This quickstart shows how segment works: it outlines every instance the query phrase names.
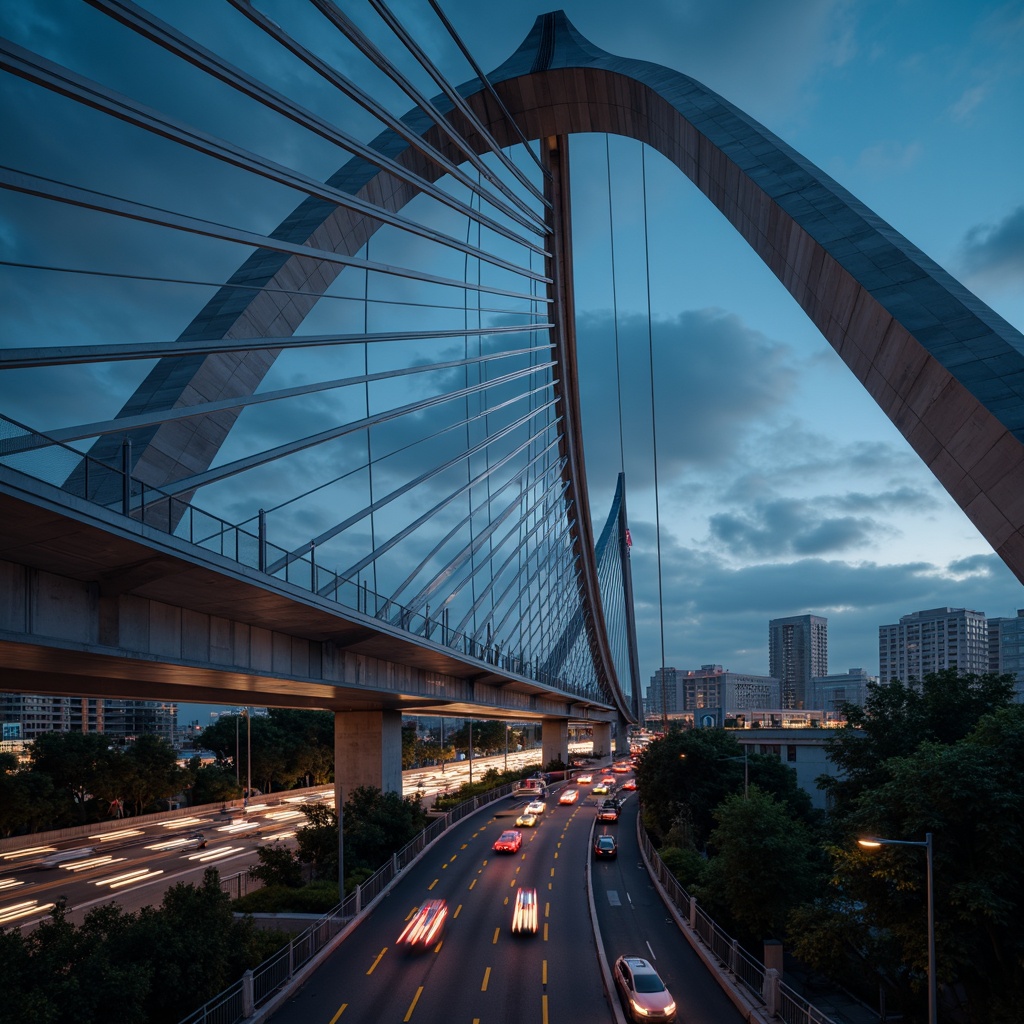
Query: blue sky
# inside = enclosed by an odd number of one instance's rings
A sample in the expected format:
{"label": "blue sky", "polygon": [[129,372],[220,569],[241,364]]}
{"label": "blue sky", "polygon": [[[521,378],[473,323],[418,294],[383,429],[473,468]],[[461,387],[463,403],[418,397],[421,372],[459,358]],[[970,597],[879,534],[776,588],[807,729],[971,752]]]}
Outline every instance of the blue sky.
{"label": "blue sky", "polygon": [[[662,661],[683,669],[714,662],[732,670],[767,674],[767,627],[770,618],[810,612],[828,617],[831,671],[860,667],[877,673],[877,627],[915,610],[950,605],[1007,617],[1024,605],[1022,589],[779,284],[717,212],[676,169],[648,150],[644,209],[639,146],[627,141],[581,136],[572,145],[577,301],[588,469],[595,518],[603,518],[621,461],[627,474],[643,685]],[[610,52],[659,63],[692,76],[753,116],[846,187],[1020,330],[1024,321],[1024,3],[831,0],[680,2],[581,0],[561,5],[581,33]],[[90,73],[158,91],[173,71],[124,49],[79,2],[0,0],[0,31],[25,45]],[[40,335],[86,341],[110,338],[137,313],[76,284],[59,305],[44,308],[17,276],[0,277],[5,344],[41,343]],[[12,166],[57,159],[89,179],[94,127],[89,118],[29,108],[20,86],[4,81],[0,95],[12,133]],[[0,395],[9,414],[36,424],[95,417],[118,408],[129,377],[116,366],[88,390],[70,373],[45,389]],[[498,66],[548,7],[516,1],[485,6],[471,0],[449,0],[442,6],[484,69]],[[41,260],[31,235],[52,227],[53,213],[0,196],[0,259]],[[222,221],[254,210],[270,229],[282,214],[276,194],[224,192],[214,177],[194,202]],[[207,3],[148,4],[216,47],[236,44],[229,19],[211,20]],[[60,255],[146,245],[142,233],[90,234],[84,215],[66,217]],[[187,296],[172,304],[162,296],[145,310],[155,339],[181,328]],[[130,191],[144,181],[158,152],[142,147],[123,156],[116,185]],[[439,37],[427,4],[395,1],[392,8],[428,43]],[[181,93],[182,116],[201,117],[213,101],[230,117],[230,100]],[[284,132],[269,145],[285,163],[301,144]],[[620,351],[627,354],[620,384],[615,378],[613,291]],[[618,421],[603,413],[621,400],[627,409],[621,453]],[[609,188],[615,239],[615,278],[609,273]],[[652,422],[657,422],[657,499],[655,503]],[[238,128],[255,138],[267,132],[256,121]],[[327,175],[334,154],[315,154]],[[205,717],[198,709],[182,708],[182,718]],[[647,327],[648,279],[653,322]]]}

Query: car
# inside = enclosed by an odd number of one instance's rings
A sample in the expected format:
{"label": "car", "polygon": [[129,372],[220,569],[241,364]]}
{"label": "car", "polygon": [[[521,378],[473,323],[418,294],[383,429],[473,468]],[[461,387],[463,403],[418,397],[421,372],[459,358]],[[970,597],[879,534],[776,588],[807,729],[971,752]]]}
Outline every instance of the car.
{"label": "car", "polygon": [[449,911],[445,899],[433,899],[424,903],[421,907],[415,908],[398,940],[398,944],[413,948],[426,948],[432,945],[441,935]]}
{"label": "car", "polygon": [[559,795],[559,803],[563,805],[570,805],[577,802],[579,795],[579,791],[575,789],[566,789]]}
{"label": "car", "polygon": [[538,820],[538,816],[531,812],[524,812],[517,817],[515,823],[517,827],[532,827],[536,825]]}
{"label": "car", "polygon": [[538,903],[536,890],[531,888],[518,888],[514,904],[512,930],[512,934],[535,934],[538,929]]}
{"label": "car", "polygon": [[602,782],[594,786],[592,792],[595,795],[606,795],[610,793],[610,789],[608,785]]}
{"label": "car", "polygon": [[616,781],[613,775],[606,775],[601,778],[601,784],[606,785],[610,787],[615,785]]}
{"label": "car", "polygon": [[507,830],[502,832],[493,845],[493,851],[498,852],[514,853],[518,852],[522,844],[522,833],[516,830]]}
{"label": "car", "polygon": [[37,866],[40,870],[54,867],[58,867],[62,864],[69,862],[86,859],[95,855],[96,851],[94,847],[79,848],[54,852],[40,861]]}
{"label": "car", "polygon": [[593,780],[593,775],[588,773],[577,776],[576,782],[580,784],[592,784]]}
{"label": "car", "polygon": [[631,778],[624,781],[622,785],[622,790],[634,791],[637,789],[637,785],[636,780]]}
{"label": "car", "polygon": [[546,803],[542,800],[534,800],[527,804],[525,808],[525,813],[529,813],[537,815],[543,814],[546,810]]}
{"label": "car", "polygon": [[620,815],[620,810],[617,802],[606,802],[599,808],[597,815],[597,820],[604,822],[617,822]]}
{"label": "car", "polygon": [[617,843],[615,837],[609,834],[603,834],[596,837],[593,849],[595,859],[614,859],[617,855]]}
{"label": "car", "polygon": [[618,774],[625,774],[631,772],[631,765],[624,763],[616,763],[612,768],[612,772]]}
{"label": "car", "polygon": [[676,1020],[677,1009],[676,1004],[661,978],[645,958],[621,955],[615,962],[613,974],[617,987],[621,994],[629,1018],[635,1022],[672,1022]]}
{"label": "car", "polygon": [[202,830],[189,833],[180,849],[204,849],[207,845],[207,840]]}

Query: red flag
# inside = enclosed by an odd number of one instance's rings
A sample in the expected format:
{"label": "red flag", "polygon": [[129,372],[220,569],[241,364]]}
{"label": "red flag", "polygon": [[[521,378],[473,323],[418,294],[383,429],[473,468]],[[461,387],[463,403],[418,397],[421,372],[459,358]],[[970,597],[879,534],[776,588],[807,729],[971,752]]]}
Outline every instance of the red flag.
{"label": "red flag", "polygon": [[632,546],[632,540],[630,530],[626,527],[625,534],[625,540],[628,548]]}

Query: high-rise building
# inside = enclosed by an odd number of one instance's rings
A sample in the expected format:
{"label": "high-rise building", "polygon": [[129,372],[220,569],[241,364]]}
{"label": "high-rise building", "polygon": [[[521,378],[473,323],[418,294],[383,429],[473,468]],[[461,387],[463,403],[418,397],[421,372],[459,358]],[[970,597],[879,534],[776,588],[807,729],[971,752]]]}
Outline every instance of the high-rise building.
{"label": "high-rise building", "polygon": [[807,707],[812,678],[828,676],[828,651],[827,618],[811,614],[772,619],[769,623],[769,675],[780,680],[781,709],[802,709]]}
{"label": "high-rise building", "polygon": [[680,672],[673,667],[662,667],[655,671],[648,687],[645,703],[645,717],[654,718],[683,710],[682,697],[678,683]]}
{"label": "high-rise building", "polygon": [[985,613],[966,609],[946,607],[919,611],[901,617],[898,624],[879,626],[879,681],[885,685],[895,679],[905,682],[922,679],[925,675],[952,667],[963,673],[985,674],[989,669],[988,630]]}
{"label": "high-rise building", "polygon": [[127,742],[142,733],[153,733],[173,742],[177,725],[177,705],[151,701],[131,701],[95,698],[69,697],[15,693],[0,693],[0,723],[18,726],[20,738],[28,742],[45,733],[55,732],[109,733],[112,738]]}
{"label": "high-rise building", "polygon": [[1009,673],[1015,675],[1016,701],[1024,701],[1024,609],[1018,609],[1015,617],[987,618],[989,662],[989,671],[998,674]]}
{"label": "high-rise building", "polygon": [[877,677],[871,677],[863,668],[852,668],[846,673],[812,678],[808,702],[808,708],[816,710],[831,711],[840,711],[843,704],[848,703],[864,706],[867,696],[867,683],[878,681]]}

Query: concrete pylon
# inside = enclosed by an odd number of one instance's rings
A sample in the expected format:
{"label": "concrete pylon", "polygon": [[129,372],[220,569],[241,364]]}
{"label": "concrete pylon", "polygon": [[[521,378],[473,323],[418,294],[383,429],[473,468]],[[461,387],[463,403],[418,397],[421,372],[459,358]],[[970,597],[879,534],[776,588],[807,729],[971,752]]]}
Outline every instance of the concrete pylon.
{"label": "concrete pylon", "polygon": [[610,723],[594,723],[593,728],[593,752],[595,757],[606,757],[611,755],[612,749],[612,736]]}
{"label": "concrete pylon", "polygon": [[566,720],[560,719],[543,719],[542,724],[542,766],[545,766],[553,760],[559,760],[567,765],[569,758],[568,743],[568,724]]}
{"label": "concrete pylon", "polygon": [[375,787],[385,792],[402,793],[401,732],[401,712],[386,710],[380,711],[335,712],[334,722],[335,801],[339,812],[352,791],[361,786]]}

